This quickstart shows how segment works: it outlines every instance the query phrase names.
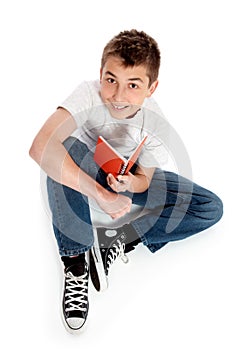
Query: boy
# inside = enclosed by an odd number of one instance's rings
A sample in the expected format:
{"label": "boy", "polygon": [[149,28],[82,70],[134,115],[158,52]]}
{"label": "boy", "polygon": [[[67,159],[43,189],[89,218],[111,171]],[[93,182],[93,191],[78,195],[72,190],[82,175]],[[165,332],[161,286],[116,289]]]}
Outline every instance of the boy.
{"label": "boy", "polygon": [[[222,217],[222,202],[215,194],[174,173],[161,170],[159,166],[162,161],[164,149],[167,145],[168,124],[162,116],[156,104],[151,97],[157,87],[160,62],[160,51],[155,40],[143,32],[132,30],[122,32],[113,38],[104,49],[101,62],[100,81],[84,82],[65,100],[45,123],[35,138],[30,150],[30,155],[44,170],[48,175],[47,185],[49,202],[53,217],[53,227],[64,266],[65,278],[63,304],[63,318],[66,329],[72,333],[79,332],[85,323],[88,312],[88,278],[90,269],[92,281],[98,292],[106,287],[109,268],[116,258],[134,249],[137,244],[142,243],[153,253],[171,241],[183,239],[206,229],[216,223]],[[122,155],[128,156],[144,136],[148,136],[137,163],[127,175],[120,176],[116,179],[112,174],[105,174],[92,159],[98,135],[104,136]],[[120,218],[130,211],[132,202],[148,210],[144,215],[119,228],[113,238],[105,229],[93,230],[88,199],[95,200],[101,209],[113,219]],[[86,252],[89,252],[89,265],[86,259]],[[78,132],[75,138],[73,132]]]}

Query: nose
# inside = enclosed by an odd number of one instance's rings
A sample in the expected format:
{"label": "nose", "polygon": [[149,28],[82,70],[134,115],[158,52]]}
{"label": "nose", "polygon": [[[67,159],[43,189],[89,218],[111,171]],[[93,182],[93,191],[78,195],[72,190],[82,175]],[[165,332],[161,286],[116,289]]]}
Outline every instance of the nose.
{"label": "nose", "polygon": [[113,96],[115,101],[118,102],[124,102],[125,100],[125,94],[124,87],[120,86],[121,85],[116,85],[116,90],[115,88],[114,94]]}

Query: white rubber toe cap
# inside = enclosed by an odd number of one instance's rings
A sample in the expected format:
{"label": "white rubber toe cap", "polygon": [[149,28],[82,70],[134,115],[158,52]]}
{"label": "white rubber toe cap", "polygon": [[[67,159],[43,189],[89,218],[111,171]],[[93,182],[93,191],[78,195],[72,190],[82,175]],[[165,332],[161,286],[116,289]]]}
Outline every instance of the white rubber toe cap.
{"label": "white rubber toe cap", "polygon": [[73,317],[71,318],[67,318],[66,323],[67,321],[68,326],[75,330],[81,328],[85,322],[86,321],[82,318],[77,318]]}

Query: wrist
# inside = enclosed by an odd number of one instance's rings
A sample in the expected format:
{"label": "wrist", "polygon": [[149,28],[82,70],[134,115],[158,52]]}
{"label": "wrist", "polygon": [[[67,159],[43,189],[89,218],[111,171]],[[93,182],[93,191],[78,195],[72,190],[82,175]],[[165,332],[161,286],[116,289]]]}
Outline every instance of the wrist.
{"label": "wrist", "polygon": [[137,175],[134,175],[130,184],[130,188],[129,191],[135,193],[141,193],[147,190],[149,186],[148,180],[145,176],[140,174],[135,174]]}

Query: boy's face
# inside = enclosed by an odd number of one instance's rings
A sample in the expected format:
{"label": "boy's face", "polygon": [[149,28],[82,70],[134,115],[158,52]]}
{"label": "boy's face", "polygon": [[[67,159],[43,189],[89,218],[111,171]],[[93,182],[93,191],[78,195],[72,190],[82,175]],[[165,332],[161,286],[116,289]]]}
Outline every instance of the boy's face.
{"label": "boy's face", "polygon": [[158,82],[156,81],[149,86],[149,78],[146,73],[146,69],[143,65],[130,67],[124,67],[120,59],[115,57],[110,57],[103,68],[100,72],[100,80],[101,84],[100,91],[101,97],[103,101],[107,106],[113,118],[122,119],[133,117],[140,108],[143,103],[145,98],[150,97],[157,87]]}

